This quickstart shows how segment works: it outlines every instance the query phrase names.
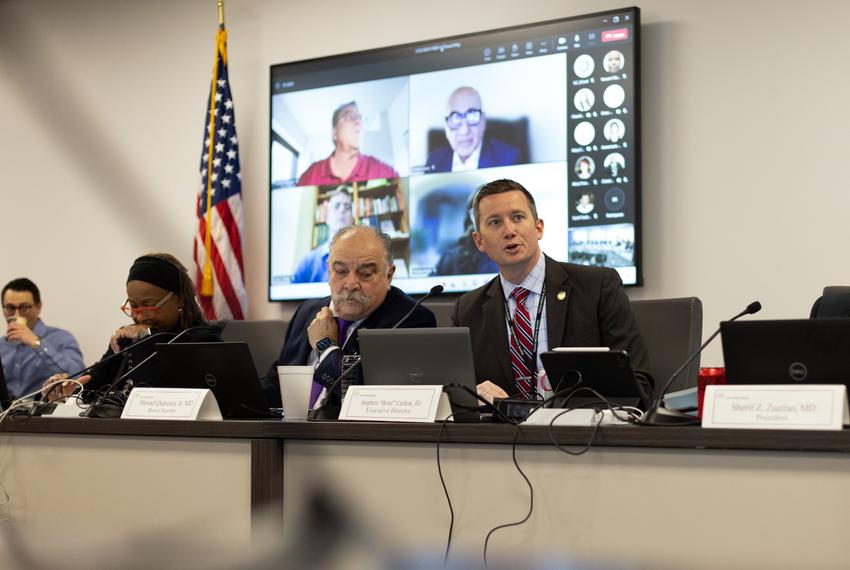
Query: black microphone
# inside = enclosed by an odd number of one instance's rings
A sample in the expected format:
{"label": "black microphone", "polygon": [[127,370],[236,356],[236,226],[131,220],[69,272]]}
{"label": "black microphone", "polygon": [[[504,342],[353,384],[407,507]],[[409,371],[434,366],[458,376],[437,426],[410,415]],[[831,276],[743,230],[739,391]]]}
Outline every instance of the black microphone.
{"label": "black microphone", "polygon": [[[698,418],[681,412],[665,408],[663,404],[664,397],[673,382],[679,375],[713,340],[721,331],[720,326],[716,331],[674,372],[657,394],[652,406],[647,410],[641,423],[647,425],[692,425],[701,422]],[[755,301],[748,305],[745,309],[727,321],[734,321],[745,315],[754,314],[760,311],[762,307],[761,302]]]}
{"label": "black microphone", "polygon": [[[145,336],[138,340],[130,339],[126,339],[130,345],[121,348],[121,350],[110,355],[79,371],[69,375],[68,378],[71,379],[84,375],[98,368],[104,364],[111,361],[135,348],[139,345],[157,337],[173,334],[173,333],[161,332]],[[42,396],[43,399],[47,397],[51,391],[61,385],[56,383],[48,392]],[[119,339],[119,345],[120,345],[125,338]]]}
{"label": "black microphone", "polygon": [[[328,400],[331,394],[344,379],[360,365],[362,358],[343,370],[338,378],[335,379],[327,390],[324,397],[317,407],[309,411],[307,417],[308,421],[313,421],[334,420],[338,418],[342,406],[329,405]],[[442,293],[444,289],[443,285],[436,285],[429,290],[429,292],[422,296],[405,315],[398,320],[390,329],[395,329],[400,327],[415,311],[425,300],[438,295]]]}
{"label": "black microphone", "polygon": [[399,328],[414,312],[424,301],[434,296],[436,296],[442,293],[444,289],[443,285],[436,285],[430,289],[429,292],[422,296],[406,314],[400,319],[396,323],[391,329]]}
{"label": "black microphone", "polygon": [[[185,329],[163,344],[171,344],[176,342],[187,333],[190,332],[203,329],[207,329],[211,331],[220,331],[220,328],[214,325],[203,325],[199,326],[196,326]],[[122,380],[128,377],[157,355],[157,351],[153,351],[153,352],[124,374],[118,378],[110,389],[110,392]],[[160,334],[174,334],[172,333],[157,333]]]}
{"label": "black microphone", "polygon": [[[88,412],[93,414],[92,410],[96,408],[104,398],[109,396],[115,389],[118,386],[130,376],[136,372],[143,366],[157,356],[157,350],[153,352],[125,373],[120,375],[111,383],[106,391],[96,400],[90,406]],[[214,325],[202,325],[187,328],[175,335],[164,344],[172,344],[189,332],[204,329],[208,329],[212,331],[220,330],[220,328]],[[162,332],[147,336],[132,345],[132,347],[136,347],[142,342],[160,335],[173,335],[173,333]],[[117,353],[111,356],[117,356]],[[128,349],[123,349],[122,352]]]}

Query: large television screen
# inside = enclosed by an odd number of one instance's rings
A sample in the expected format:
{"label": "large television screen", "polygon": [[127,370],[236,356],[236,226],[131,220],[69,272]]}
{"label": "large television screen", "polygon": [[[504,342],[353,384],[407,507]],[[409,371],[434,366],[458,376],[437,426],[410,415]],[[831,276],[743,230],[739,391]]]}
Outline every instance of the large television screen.
{"label": "large television screen", "polygon": [[639,9],[625,9],[424,42],[271,66],[270,74],[270,215],[269,300],[293,300],[328,295],[326,264],[329,242],[337,230],[354,222],[379,228],[391,237],[396,269],[394,284],[414,295],[442,283],[448,292],[465,292],[486,283],[498,270],[472,243],[471,198],[478,187],[494,179],[509,178],[520,182],[532,193],[545,226],[541,249],[556,260],[616,268],[626,285],[640,285]]}

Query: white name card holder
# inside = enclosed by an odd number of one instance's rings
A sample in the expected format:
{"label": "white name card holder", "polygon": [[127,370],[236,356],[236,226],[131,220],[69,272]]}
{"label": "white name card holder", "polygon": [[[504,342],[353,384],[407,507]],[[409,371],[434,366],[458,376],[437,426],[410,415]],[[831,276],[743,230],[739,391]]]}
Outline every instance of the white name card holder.
{"label": "white name card holder", "polygon": [[378,421],[430,423],[436,421],[443,421],[451,415],[451,409],[447,396],[443,391],[442,385],[407,386],[367,386],[357,385],[349,387],[343,401],[339,419],[351,421]]}
{"label": "white name card holder", "polygon": [[703,428],[763,429],[814,430],[841,430],[845,424],[850,423],[848,412],[847,387],[843,385],[710,385],[706,387],[702,423]]}
{"label": "white name card holder", "polygon": [[179,420],[221,420],[222,416],[216,398],[209,389],[155,388],[134,388],[130,394],[121,416],[122,419],[156,419]]}

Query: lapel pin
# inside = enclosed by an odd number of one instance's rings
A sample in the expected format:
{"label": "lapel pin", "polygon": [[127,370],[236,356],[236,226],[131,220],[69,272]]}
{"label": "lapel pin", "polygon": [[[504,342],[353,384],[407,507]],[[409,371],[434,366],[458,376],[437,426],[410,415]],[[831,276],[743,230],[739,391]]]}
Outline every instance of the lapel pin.
{"label": "lapel pin", "polygon": [[559,291],[556,296],[556,298],[560,301],[562,301],[566,299],[566,292],[564,291]]}

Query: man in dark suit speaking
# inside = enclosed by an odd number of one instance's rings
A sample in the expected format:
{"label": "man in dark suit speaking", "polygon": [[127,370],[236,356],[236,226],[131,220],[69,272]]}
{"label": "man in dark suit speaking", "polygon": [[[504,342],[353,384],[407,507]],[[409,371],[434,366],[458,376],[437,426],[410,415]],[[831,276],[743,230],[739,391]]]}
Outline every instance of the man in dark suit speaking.
{"label": "man in dark suit speaking", "polygon": [[481,97],[477,91],[470,87],[460,87],[449,96],[445,121],[445,133],[450,146],[439,147],[429,154],[426,164],[426,173],[467,171],[476,169],[517,164],[520,156],[519,150],[512,145],[491,137],[485,137],[486,125],[486,115],[483,110]]}
{"label": "man in dark suit speaking", "polygon": [[[343,228],[333,238],[328,259],[330,296],[321,299],[305,301],[296,311],[289,325],[280,357],[270,368],[262,382],[271,407],[280,407],[281,401],[277,370],[278,365],[315,365],[314,382],[310,405],[315,404],[322,390],[329,388],[342,372],[342,355],[359,354],[357,331],[361,328],[391,328],[414,306],[414,300],[391,284],[395,269],[388,237],[373,228],[359,225]],[[430,309],[420,306],[402,326],[411,328],[436,326],[436,320]],[[330,401],[339,401],[339,386],[335,386]]]}
{"label": "man in dark suit speaking", "polygon": [[648,371],[648,357],[632,309],[617,272],[611,268],[590,267],[558,262],[543,254],[538,243],[543,236],[544,222],[538,217],[534,198],[523,186],[513,180],[496,180],[480,188],[472,203],[476,230],[473,235],[476,247],[487,254],[499,267],[499,275],[487,284],[458,298],[453,315],[453,324],[470,328],[479,395],[488,399],[544,395],[553,390],[541,373],[540,353],[559,346],[596,347],[601,346],[628,351],[635,370]]}

